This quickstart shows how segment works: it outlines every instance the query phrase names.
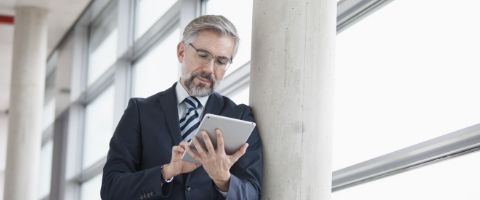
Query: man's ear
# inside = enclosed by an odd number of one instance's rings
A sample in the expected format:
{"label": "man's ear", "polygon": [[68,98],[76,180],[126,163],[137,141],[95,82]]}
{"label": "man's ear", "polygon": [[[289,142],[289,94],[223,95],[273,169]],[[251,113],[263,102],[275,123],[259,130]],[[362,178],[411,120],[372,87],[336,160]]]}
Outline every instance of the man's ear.
{"label": "man's ear", "polygon": [[182,63],[183,63],[183,61],[185,54],[185,43],[182,41],[178,43],[177,48],[177,57],[179,62]]}

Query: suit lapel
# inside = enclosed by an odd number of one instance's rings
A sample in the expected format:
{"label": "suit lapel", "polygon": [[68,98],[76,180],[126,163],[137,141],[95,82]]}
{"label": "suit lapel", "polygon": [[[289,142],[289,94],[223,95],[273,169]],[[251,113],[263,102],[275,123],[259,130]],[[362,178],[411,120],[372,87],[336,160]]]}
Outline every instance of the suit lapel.
{"label": "suit lapel", "polygon": [[177,101],[176,93],[175,92],[175,88],[176,84],[175,83],[172,87],[167,90],[160,96],[159,96],[158,100],[163,111],[164,116],[167,122],[167,126],[169,127],[171,136],[173,140],[175,145],[180,143],[181,141],[181,136],[179,128],[178,112]]}
{"label": "suit lapel", "polygon": [[202,120],[204,115],[208,113],[219,115],[220,114],[224,104],[223,99],[219,94],[215,92],[216,93],[211,94],[206,104],[204,111],[202,115]]}

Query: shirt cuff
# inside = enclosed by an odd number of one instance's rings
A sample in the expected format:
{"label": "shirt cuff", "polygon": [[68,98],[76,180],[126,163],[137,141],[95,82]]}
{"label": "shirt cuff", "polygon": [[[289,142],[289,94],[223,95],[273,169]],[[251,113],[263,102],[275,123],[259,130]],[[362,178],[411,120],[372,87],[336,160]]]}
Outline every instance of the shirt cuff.
{"label": "shirt cuff", "polygon": [[172,181],[174,177],[169,178],[171,179],[165,179],[163,176],[163,172],[162,174],[163,169],[166,165],[167,164],[161,166],[161,171],[160,176],[161,174],[161,179],[162,185],[165,184],[172,182]]}
{"label": "shirt cuff", "polygon": [[217,191],[224,197],[226,197],[228,192],[224,192],[222,191],[217,187],[216,186]]}

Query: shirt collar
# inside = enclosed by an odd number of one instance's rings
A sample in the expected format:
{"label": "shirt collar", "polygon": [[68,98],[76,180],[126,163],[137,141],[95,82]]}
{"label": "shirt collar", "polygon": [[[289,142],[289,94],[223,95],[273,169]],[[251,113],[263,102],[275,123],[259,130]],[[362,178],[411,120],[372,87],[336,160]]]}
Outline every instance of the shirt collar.
{"label": "shirt collar", "polygon": [[[181,81],[177,81],[177,83],[175,89],[177,97],[177,105],[181,105],[179,104],[182,103],[184,99],[190,96],[186,90],[180,82]],[[207,102],[210,95],[209,96],[201,97],[196,97],[200,102],[202,105],[202,107],[205,107],[206,103]]]}

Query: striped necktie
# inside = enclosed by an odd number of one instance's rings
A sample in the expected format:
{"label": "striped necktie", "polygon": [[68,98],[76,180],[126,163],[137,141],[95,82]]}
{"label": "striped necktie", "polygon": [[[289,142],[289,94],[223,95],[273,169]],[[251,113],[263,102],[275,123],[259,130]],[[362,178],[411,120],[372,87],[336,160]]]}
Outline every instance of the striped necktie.
{"label": "striped necktie", "polygon": [[198,112],[197,111],[198,108],[202,107],[202,106],[199,100],[195,97],[190,96],[190,97],[185,98],[183,102],[186,106],[186,110],[185,115],[181,118],[179,122],[182,139],[184,141],[187,137],[189,140],[191,133],[193,133],[198,128],[200,121],[200,117]]}

